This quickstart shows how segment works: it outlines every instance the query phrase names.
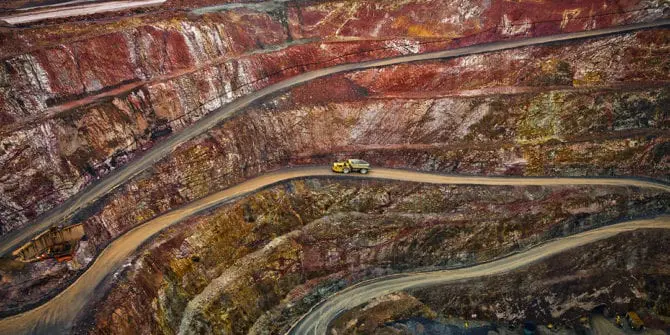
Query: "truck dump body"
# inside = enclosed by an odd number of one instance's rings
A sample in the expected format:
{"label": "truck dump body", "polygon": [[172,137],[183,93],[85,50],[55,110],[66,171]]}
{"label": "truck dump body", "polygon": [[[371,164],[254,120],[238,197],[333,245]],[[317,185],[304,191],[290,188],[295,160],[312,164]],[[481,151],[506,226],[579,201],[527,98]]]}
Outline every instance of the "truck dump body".
{"label": "truck dump body", "polygon": [[363,160],[355,159],[351,159],[347,161],[349,162],[349,164],[355,167],[365,167],[365,168],[369,167],[370,164],[367,162]]}

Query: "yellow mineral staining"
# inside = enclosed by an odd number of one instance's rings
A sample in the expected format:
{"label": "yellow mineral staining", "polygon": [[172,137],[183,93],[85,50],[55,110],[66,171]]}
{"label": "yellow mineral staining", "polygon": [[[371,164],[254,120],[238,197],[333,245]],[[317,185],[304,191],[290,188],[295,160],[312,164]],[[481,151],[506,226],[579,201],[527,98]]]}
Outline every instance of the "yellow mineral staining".
{"label": "yellow mineral staining", "polygon": [[223,333],[237,333],[236,328],[243,329],[251,324],[262,312],[261,307],[258,303],[258,296],[273,297],[281,297],[287,294],[290,289],[286,282],[291,282],[284,273],[290,265],[296,263],[300,259],[301,247],[296,243],[290,240],[282,243],[268,255],[261,257],[251,257],[247,266],[238,268],[243,273],[233,272],[227,275],[234,277],[230,285],[226,286],[219,299],[205,307],[203,311],[204,316]]}
{"label": "yellow mineral staining", "polygon": [[399,16],[395,18],[394,17],[391,27],[395,29],[398,29],[404,27],[408,25],[408,21],[407,17],[403,16]]}
{"label": "yellow mineral staining", "polygon": [[342,120],[341,118],[342,124],[346,127],[353,127],[359,123],[359,120],[361,115],[359,114],[351,113],[346,114]]}
{"label": "yellow mineral staining", "polygon": [[599,71],[588,71],[579,79],[575,78],[574,80],[573,78],[573,86],[577,87],[588,86],[589,86],[600,83],[603,81],[603,77],[604,75]]}
{"label": "yellow mineral staining", "polygon": [[542,72],[547,73],[555,73],[559,62],[559,60],[555,58],[551,58],[541,63],[541,68]]}
{"label": "yellow mineral staining", "polygon": [[180,169],[188,172],[188,179],[186,182],[189,188],[195,197],[201,197],[211,192],[211,171],[212,165],[207,163],[208,160],[211,153],[211,148],[203,145],[195,145],[183,151],[179,158],[181,164]]}
{"label": "yellow mineral staining", "polygon": [[165,312],[162,308],[160,308],[156,311],[156,315],[155,319],[158,324],[158,328],[161,329],[162,333],[167,334],[173,333],[172,332],[172,327],[168,320],[167,316]]}
{"label": "yellow mineral staining", "polygon": [[553,166],[559,166],[582,165],[587,164],[603,168],[610,167],[615,167],[622,164],[627,164],[638,159],[639,155],[643,154],[643,147],[629,147],[629,140],[609,140],[599,144],[593,144],[589,145],[583,144],[576,144],[557,147],[549,152],[545,146],[543,153],[538,149],[537,156],[537,162],[543,159],[550,160],[549,164]]}
{"label": "yellow mineral staining", "polygon": [[542,146],[529,146],[524,150],[523,155],[527,163],[526,168],[525,175],[532,176],[541,176],[545,175],[545,168],[546,160],[545,162],[546,154],[542,150]]}
{"label": "yellow mineral staining", "polygon": [[214,229],[203,230],[188,239],[194,243],[199,243],[196,241],[204,241],[208,247],[206,250],[216,251],[216,261],[217,266],[230,266],[235,260],[249,252],[248,248],[245,244],[254,238],[249,237],[252,231],[253,226],[247,223],[242,216],[242,206],[236,206],[235,211],[229,211],[238,215],[228,215],[228,212],[224,212],[218,213],[212,217],[207,218],[205,225]]}
{"label": "yellow mineral staining", "polygon": [[459,37],[460,35],[453,31],[443,32],[437,32],[431,29],[430,30],[430,25],[413,24],[408,27],[407,32],[408,36],[414,37],[433,38],[443,38],[450,39]]}
{"label": "yellow mineral staining", "polygon": [[179,30],[183,27],[184,19],[183,17],[173,17],[166,20],[163,20],[155,24],[156,27],[167,28],[172,28],[178,30]]}
{"label": "yellow mineral staining", "polygon": [[[128,207],[134,209],[131,215],[134,217],[135,222],[143,222],[152,218],[157,214],[150,207],[143,203],[138,203],[133,205],[133,207]],[[153,182],[152,180],[145,179],[138,182],[137,189],[133,192],[139,192],[142,190],[151,189]]]}
{"label": "yellow mineral staining", "polygon": [[245,283],[251,283],[255,280],[250,277],[245,278],[239,278],[241,283],[226,290],[226,299],[222,299],[225,306],[212,305],[206,312],[211,315],[212,323],[220,330],[222,334],[231,334],[238,333],[235,328],[241,325],[251,323],[252,318],[257,317],[256,312],[258,298],[261,293],[256,291],[253,286],[245,285]]}
{"label": "yellow mineral staining", "polygon": [[438,37],[443,38],[454,38],[460,36],[454,32],[442,33],[435,31],[433,27],[439,27],[440,24],[436,22],[432,23],[418,23],[410,19],[405,16],[399,16],[393,20],[391,27],[394,29],[402,29],[406,27],[407,35],[409,37],[413,37],[434,38]]}
{"label": "yellow mineral staining", "polygon": [[565,94],[558,92],[551,92],[541,95],[532,101],[525,111],[518,125],[518,132],[516,142],[520,144],[540,144],[552,140],[560,140],[559,131],[560,114],[565,103]]}
{"label": "yellow mineral staining", "polygon": [[192,267],[193,262],[188,258],[173,258],[170,262],[170,267],[172,271],[173,271],[177,278],[181,278],[186,274],[190,272]]}
{"label": "yellow mineral staining", "polygon": [[439,36],[432,31],[426,26],[417,24],[413,24],[408,27],[407,32],[409,36],[418,37],[436,37]]}
{"label": "yellow mineral staining", "polygon": [[[41,28],[36,32],[44,32],[44,34],[71,35],[79,37],[92,37],[98,35],[110,33],[121,30],[135,28],[141,25],[152,23],[156,19],[149,16],[138,16],[136,17],[125,18],[114,21],[106,21],[103,23],[98,22],[97,24],[89,25],[84,25],[76,23],[67,23],[59,26],[55,30],[52,25],[47,25],[46,28]],[[51,42],[48,38],[47,42]]]}

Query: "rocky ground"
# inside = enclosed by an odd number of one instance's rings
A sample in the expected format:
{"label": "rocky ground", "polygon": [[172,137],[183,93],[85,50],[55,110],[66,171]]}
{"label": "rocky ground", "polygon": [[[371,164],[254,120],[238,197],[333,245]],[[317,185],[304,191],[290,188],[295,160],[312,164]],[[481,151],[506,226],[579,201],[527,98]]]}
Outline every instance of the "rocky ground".
{"label": "rocky ground", "polygon": [[[288,2],[276,7],[251,7],[212,9],[190,14],[172,11],[103,20],[100,25],[77,18],[44,26],[33,26],[1,32],[3,66],[0,70],[0,165],[1,233],[6,233],[23,225],[74,194],[87,184],[117,168],[172,132],[179,130],[234,98],[300,72],[341,63],[435,50],[504,39],[544,35],[655,19],[664,15],[662,3],[649,1],[607,5],[538,5],[538,11],[528,11],[513,3],[468,2],[410,1],[401,3],[389,2],[381,5],[361,2],[346,8],[342,2],[308,3]],[[451,71],[458,81],[442,80],[441,94],[487,95],[525,91],[511,86],[580,86],[588,88],[620,84],[628,89],[660,85],[667,80],[667,31],[629,35],[627,43],[616,38],[559,51],[551,47],[535,52],[550,63],[525,66],[534,59],[517,53],[503,53],[487,60],[496,71],[485,72],[475,56]],[[450,71],[418,66],[410,70],[414,76],[396,78],[392,91],[423,86],[414,84],[418,78],[433,78],[429,83],[440,84],[439,78]],[[633,102],[626,110],[653,107],[655,102]],[[438,12],[443,20],[435,23],[429,12]],[[496,60],[513,67],[497,67]],[[620,147],[622,143],[614,143],[606,147]],[[653,171],[639,171],[643,175]]]}
{"label": "rocky ground", "polygon": [[[43,263],[25,266],[29,275],[5,274],[5,282],[12,289],[34,287],[34,294],[20,295],[28,300],[64,286],[111,240],[135,226],[172,208],[270,170],[289,165],[330,163],[333,159],[354,156],[362,157],[376,165],[456,173],[498,175],[637,175],[668,179],[667,132],[668,125],[666,71],[667,30],[655,30],[599,40],[558,46],[527,48],[459,59],[362,71],[322,79],[287,91],[247,110],[226,123],[178,148],[172,155],[95,205],[75,217],[74,221],[84,220],[89,241],[81,245],[77,264]],[[32,200],[21,197],[27,191],[35,192],[29,175],[41,161],[28,150],[5,168],[13,168],[14,174],[5,175],[20,186],[13,191],[17,199],[33,201],[40,193],[31,193]],[[621,57],[615,66],[610,61],[613,50]],[[642,50],[652,50],[642,57],[635,56]],[[103,126],[121,129],[111,121]],[[496,70],[502,62],[509,71]],[[87,147],[90,152],[98,152],[100,147]],[[118,156],[118,164],[125,162],[125,155]],[[98,130],[100,134],[110,134],[106,128]],[[72,144],[70,135],[61,142]],[[27,145],[36,138],[24,137]],[[51,165],[42,165],[53,174]],[[122,125],[129,119],[118,118]]]}
{"label": "rocky ground", "polygon": [[143,249],[118,278],[111,291],[100,303],[94,303],[83,327],[94,333],[120,332],[171,333],[184,329],[196,333],[209,332],[238,333],[279,331],[321,298],[359,280],[400,271],[441,268],[473,264],[529,247],[541,241],[616,221],[625,217],[665,210],[668,204],[667,194],[622,188],[428,186],[420,184],[318,179],[307,179],[277,186],[169,229]]}
{"label": "rocky ground", "polygon": [[[89,214],[97,214],[86,224],[92,235],[106,239],[174,206],[223,188],[264,171],[291,164],[327,163],[336,156],[359,155],[378,165],[419,168],[426,170],[474,174],[557,175],[638,175],[666,179],[668,175],[667,146],[668,113],[663,107],[667,104],[666,71],[666,29],[559,47],[537,47],[453,60],[364,71],[325,79],[292,90],[244,112],[234,119],[177,149],[175,153],[101,203]],[[5,165],[8,190],[6,206],[25,207],[18,202],[31,202],[42,207],[49,204],[41,195],[56,196],[49,187],[54,184],[41,177],[33,183],[31,175],[55,175],[53,166],[45,163],[56,153],[46,153],[42,160],[27,149],[36,138],[16,136],[13,159]],[[4,229],[8,231],[29,217],[8,209]],[[622,59],[619,66],[612,66],[609,54],[602,53],[603,46],[615,46]],[[121,114],[118,123],[104,122],[104,126],[122,130],[129,114]],[[128,157],[125,151],[103,166],[103,170],[124,162]],[[658,51],[641,58],[629,56],[642,49],[641,44]],[[417,85],[418,79],[407,75],[419,69],[429,79]],[[91,163],[79,162],[92,173],[86,178],[105,174],[93,171]],[[82,139],[77,133],[63,137],[62,142],[73,146],[72,136]],[[506,59],[509,71],[492,71]],[[100,148],[85,145],[85,151],[99,152]],[[105,127],[94,133],[110,134]],[[103,137],[90,135],[98,142]]]}
{"label": "rocky ground", "polygon": [[[65,288],[111,240],[144,222],[195,199],[275,169],[306,164],[328,164],[334,159],[356,156],[381,166],[464,174],[538,176],[638,176],[670,181],[669,130],[670,30],[661,28],[607,37],[346,73],[316,80],[264,99],[222,124],[175,149],[173,153],[93,205],[78,212],[69,222],[84,222],[88,238],[79,245],[74,261],[24,264],[0,260],[0,309],[5,316],[35,305]],[[490,42],[650,21],[670,16],[667,3],[658,0],[519,2],[473,0],[341,1],[279,1],[233,5],[211,0],[171,0],[159,7],[44,21],[18,27],[0,27],[0,235],[24,226],[90,184],[235,98],[303,72],[342,63],[432,51]],[[290,182],[197,218],[164,232],[141,252],[118,280],[118,285],[80,326],[92,333],[175,332],[181,324],[194,332],[220,328],[234,333],[280,329],[317,299],[352,282],[390,272],[472,264],[558,236],[622,219],[668,211],[668,195],[638,189],[453,187],[324,180]],[[395,296],[413,311],[411,317],[440,321],[452,311],[417,294]],[[12,1],[0,6],[7,11],[45,1]],[[199,293],[210,286],[218,299],[206,300]],[[622,271],[622,284],[633,279]],[[382,308],[379,313],[402,314]]]}
{"label": "rocky ground", "polygon": [[[631,57],[618,68],[609,67],[593,43],[577,43],[567,46],[530,48],[456,60],[394,67],[336,76],[293,89],[252,108],[219,127],[177,149],[173,155],[74,219],[85,220],[89,240],[81,246],[77,263],[73,265],[52,262],[24,266],[25,272],[4,274],[6,296],[22,297],[13,303],[18,307],[63,287],[112,239],[133,227],[176,206],[262,173],[289,164],[326,164],[337,157],[359,156],[379,165],[468,174],[528,175],[640,175],[666,179],[669,173],[666,154],[668,115],[664,108],[668,98],[667,88],[660,84],[663,53],[651,54],[648,62]],[[619,45],[623,57],[642,41],[647,41],[657,49],[656,35],[666,36],[667,31],[653,31],[598,41],[597,45]],[[597,68],[604,77],[589,83],[577,74],[577,68]],[[590,63],[574,58],[570,62],[555,60],[558,50],[566,55],[591,51]],[[642,73],[629,70],[632,62],[659,63],[660,69]],[[490,75],[495,66],[506,59],[511,71]],[[429,80],[421,81],[409,76],[418,67]],[[626,88],[624,79],[644,84]],[[16,181],[30,189],[30,185],[17,174]],[[462,80],[462,76],[481,79],[477,82]],[[29,294],[17,294],[28,289],[32,288]],[[10,165],[24,170],[26,165]]]}
{"label": "rocky ground", "polygon": [[[624,234],[558,255],[513,273],[388,296],[346,313],[333,323],[333,334],[412,334],[421,333],[422,327],[426,332],[444,330],[446,334],[457,334],[463,332],[466,321],[474,328],[481,323],[502,333],[510,333],[510,326],[516,325],[515,334],[526,320],[539,325],[549,325],[570,334],[590,333],[600,326],[580,321],[581,317],[606,310],[609,316],[622,315],[631,310],[638,312],[645,323],[649,332],[670,330],[670,291],[666,284],[670,278],[669,258],[664,246],[670,241],[670,233],[655,231],[640,231]],[[605,323],[610,322],[595,314],[595,318]],[[612,331],[623,333],[615,328],[606,328]],[[543,327],[543,333],[552,333]],[[384,304],[394,306],[384,308]]]}

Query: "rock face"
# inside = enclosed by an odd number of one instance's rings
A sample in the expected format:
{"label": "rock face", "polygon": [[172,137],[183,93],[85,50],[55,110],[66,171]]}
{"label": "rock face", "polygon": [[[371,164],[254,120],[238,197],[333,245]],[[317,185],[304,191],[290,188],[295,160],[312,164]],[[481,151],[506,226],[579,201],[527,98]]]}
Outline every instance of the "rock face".
{"label": "rock face", "polygon": [[[267,15],[258,13],[229,13],[213,16],[207,22],[163,22],[154,26],[146,25],[63,44],[7,59],[0,80],[3,84],[0,118],[3,122],[2,154],[3,174],[10,179],[3,181],[4,218],[2,222],[3,233],[49,209],[78,191],[83,185],[123,164],[137,152],[148,148],[155,141],[197,119],[207,112],[254,88],[248,69],[252,62],[232,59],[242,53],[257,48],[257,43],[281,44],[286,40],[281,26]],[[255,41],[254,34],[261,34],[265,38]],[[264,31],[255,29],[256,25],[263,27]]]}
{"label": "rock face", "polygon": [[[240,8],[200,9],[189,15],[166,12],[121,19],[94,25],[77,22],[78,18],[52,26],[0,32],[0,39],[6,47],[0,53],[4,65],[0,70],[0,160],[3,179],[0,188],[1,210],[0,233],[4,234],[30,221],[74,194],[87,184],[121,165],[172,131],[177,131],[234,98],[305,70],[347,62],[441,49],[510,38],[517,38],[588,29],[655,19],[664,16],[662,4],[632,1],[625,4],[592,2],[529,5],[525,4],[457,0],[449,2],[436,1],[376,2],[332,2],[314,3],[288,2],[284,5],[245,5]],[[667,80],[667,71],[653,72],[666,66],[667,39],[663,33],[648,40],[651,55],[643,47],[628,58],[652,59],[631,69],[637,77],[643,71],[660,80]],[[573,68],[579,81],[600,81],[606,73]],[[560,84],[570,80],[570,73],[537,80],[550,84]],[[208,4],[196,1],[165,4],[174,9]],[[612,67],[611,59],[600,67],[603,72]],[[533,6],[537,10],[527,11],[524,6]]]}
{"label": "rock face", "polygon": [[[663,83],[668,80],[665,57],[667,30],[658,30],[557,47],[535,47],[451,60],[362,71],[321,80],[294,89],[284,96],[270,100],[262,107],[245,112],[223,130],[210,132],[215,139],[196,139],[175,155],[194,155],[194,144],[199,142],[201,155],[209,155],[227,169],[207,172],[213,177],[234,174],[251,174],[290,162],[297,163],[315,161],[308,156],[322,156],[330,152],[349,152],[370,156],[376,163],[420,167],[433,170],[475,173],[552,174],[627,174],[667,178],[667,163],[663,154],[667,139],[667,90]],[[95,107],[87,112],[70,114],[51,119],[38,128],[15,132],[3,140],[6,155],[5,208],[3,231],[9,231],[63,200],[88,182],[123,164],[137,153],[172,131],[177,131],[203,114],[183,116],[181,104],[158,106],[146,99],[156,93],[172,97],[170,104],[187,97],[195,107],[224,92],[215,89],[198,99],[197,87],[236,87],[249,78],[229,85],[224,79],[208,83],[180,78],[181,84],[160,83],[157,90],[149,88]],[[218,67],[219,75],[231,69],[227,77],[245,74],[241,67]],[[259,165],[254,172],[243,172],[234,166]],[[621,60],[612,66],[610,52]],[[225,157],[213,152],[212,145],[221,147],[214,151],[227,153]],[[212,108],[230,100],[232,96],[216,102]],[[634,56],[646,49],[653,50],[644,56]],[[224,182],[212,186],[221,188],[231,183]],[[505,63],[506,72],[498,70],[501,63]],[[393,136],[386,137],[386,130],[393,131]],[[375,156],[396,156],[390,160]],[[55,158],[63,164],[51,164]]]}
{"label": "rock face", "polygon": [[[454,327],[453,316],[472,320],[472,315],[476,315],[476,320],[493,320],[499,323],[521,324],[525,320],[533,320],[538,324],[552,324],[577,328],[577,334],[580,326],[578,319],[599,307],[605,307],[613,314],[623,315],[630,310],[638,310],[648,327],[665,329],[669,326],[665,318],[670,314],[668,299],[670,292],[663,283],[670,279],[669,269],[657,264],[667,264],[669,258],[660,246],[670,242],[670,233],[655,231],[641,231],[624,234],[561,254],[509,274],[410,292],[383,298],[346,313],[333,322],[333,334],[354,334],[362,332],[368,334],[413,334],[416,328],[437,329],[444,322]],[[390,301],[399,301],[390,307],[382,305]]]}
{"label": "rock face", "polygon": [[[664,83],[668,74],[662,70],[667,62],[662,51],[667,49],[667,30],[650,31],[560,46],[535,47],[443,61],[390,67],[338,75],[308,83],[266,100],[201,136],[176,149],[173,154],[75,218],[84,221],[89,241],[80,248],[81,261],[68,267],[63,264],[29,266],[19,274],[7,274],[6,296],[16,297],[14,308],[34,302],[46,292],[54,292],[70,282],[96,254],[113,239],[149,219],[187,202],[282,166],[305,164],[328,164],[334,159],[354,155],[371,161],[374,165],[456,173],[498,175],[634,175],[668,179],[668,171],[668,90]],[[56,197],[49,189],[47,174],[56,175],[49,159],[65,147],[76,156],[86,151],[106,161],[97,166],[82,155],[75,164],[92,175],[102,175],[134,156],[134,150],[115,151],[111,159],[100,153],[127,131],[130,137],[120,144],[133,146],[140,122],[132,119],[134,108],[114,115],[102,109],[94,115],[107,118],[100,124],[88,114],[52,120],[60,125],[59,146],[49,146],[48,140],[40,150],[55,150],[29,160],[27,149],[16,155],[23,158],[4,166],[16,172],[6,176],[17,185],[13,199],[36,202],[44,211],[49,204],[39,201],[39,196]],[[34,182],[29,175],[38,171],[35,164],[51,168]],[[90,135],[74,134],[72,123],[81,125]],[[160,133],[143,133],[149,146],[152,139],[160,140]],[[30,147],[38,137],[22,137],[23,145]],[[616,54],[620,62],[611,66],[609,53]],[[18,219],[21,212],[11,212],[4,220]],[[32,294],[17,294],[33,284]],[[643,50],[653,50],[644,56],[632,56]],[[111,103],[128,107],[117,99]],[[31,197],[26,199],[19,196],[29,192]],[[499,71],[501,63],[507,71]]]}
{"label": "rock face", "polygon": [[[315,80],[268,97],[181,146],[151,168],[80,211],[67,223],[84,222],[88,240],[80,243],[73,261],[24,264],[0,260],[0,311],[10,315],[40,302],[67,286],[110,241],[142,223],[197,198],[281,167],[329,163],[335,159],[356,156],[380,166],[477,175],[554,176],[639,176],[669,181],[670,29],[660,28],[605,37],[351,72]],[[0,236],[17,230],[160,142],[235,99],[301,73],[338,64],[449,49],[476,44],[652,21],[670,15],[664,1],[578,1],[520,2],[479,0],[327,1],[288,1],[237,3],[207,0],[171,0],[159,7],[46,21],[23,27],[0,29]],[[80,329],[94,333],[213,332],[217,329],[230,333],[280,331],[318,299],[353,282],[383,274],[409,270],[473,264],[558,236],[629,217],[668,212],[668,194],[627,189],[438,187],[421,185],[321,180],[287,183],[169,229],[142,250],[101,304],[97,302]],[[436,318],[453,311],[419,294],[387,297],[405,307],[391,311],[384,300],[369,310],[386,315],[381,319]],[[519,303],[502,319],[529,312]],[[620,272],[622,286],[634,280],[629,269]],[[1,5],[11,11],[24,5],[20,0]],[[537,270],[548,279],[557,274],[541,267]],[[634,304],[650,302],[637,296]]]}
{"label": "rock face", "polygon": [[[640,175],[667,179],[668,163],[664,150],[667,145],[667,114],[663,107],[668,102],[667,88],[642,88],[635,91],[594,87],[587,89],[553,89],[546,92],[484,96],[447,96],[439,98],[425,96],[435,93],[426,85],[422,95],[408,93],[412,98],[398,97],[399,93],[391,93],[380,86],[398,87],[391,82],[378,80],[385,71],[400,71],[396,67],[337,76],[294,89],[246,111],[204,135],[178,148],[171,156],[155,165],[154,170],[132,181],[100,204],[100,211],[85,221],[87,229],[100,245],[138,224],[175,206],[227,187],[245,179],[288,164],[328,163],[338,157],[356,155],[382,166],[419,168],[426,170],[475,174],[530,175]],[[337,91],[336,98],[324,98],[324,86]],[[523,71],[528,76],[542,76],[541,68],[537,72]],[[432,64],[438,68],[449,68],[454,64]],[[527,57],[541,64],[546,61],[531,55]]]}
{"label": "rock face", "polygon": [[650,193],[622,188],[573,188],[440,186],[364,181],[309,179],[285,183],[169,229],[148,246],[127,268],[106,298],[95,305],[97,312],[89,318],[92,333],[131,333],[140,329],[145,333],[202,332],[245,333],[249,330],[276,333],[321,297],[360,279],[401,271],[466,265],[488,260],[551,238],[590,228],[625,217],[664,210],[670,200],[667,194],[654,191]]}

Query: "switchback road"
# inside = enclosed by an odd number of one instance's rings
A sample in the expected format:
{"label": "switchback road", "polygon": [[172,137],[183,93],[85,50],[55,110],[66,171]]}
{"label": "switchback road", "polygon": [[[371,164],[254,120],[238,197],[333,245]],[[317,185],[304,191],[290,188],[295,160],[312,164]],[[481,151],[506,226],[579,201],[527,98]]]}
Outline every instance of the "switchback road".
{"label": "switchback road", "polygon": [[582,39],[670,25],[670,18],[654,22],[637,24],[587,31],[509,41],[504,41],[422,54],[404,56],[340,65],[304,73],[264,88],[237,99],[210,113],[189,127],[161,142],[137,159],[130,162],[99,181],[89,186],[60,205],[44,214],[37,220],[0,238],[0,256],[6,255],[48,228],[60,224],[69,218],[78,210],[85,207],[146,169],[170,153],[179,145],[210,129],[220,122],[229,118],[255,101],[293,86],[318,78],[338,73],[404,63],[457,57],[522,47]]}
{"label": "switchback road", "polygon": [[[58,295],[41,306],[23,313],[0,320],[0,334],[51,334],[68,332],[75,317],[95,295],[95,290],[107,278],[121,268],[131,254],[149,238],[165,228],[179,222],[192,215],[277,183],[297,178],[333,176],[343,176],[334,173],[326,166],[318,166],[279,170],[249,180],[227,189],[192,202],[156,218],[127,232],[108,245],[89,268],[71,285]],[[637,179],[614,178],[541,178],[460,176],[425,173],[413,171],[378,168],[365,175],[357,174],[348,174],[352,178],[378,179],[440,184],[512,185],[564,186],[569,185],[600,185],[648,188],[670,193],[670,185]],[[550,245],[555,245],[552,250],[563,250],[592,241],[602,234],[604,236],[626,230],[653,227],[670,228],[667,216],[655,220],[632,221],[625,224],[603,228],[594,233],[586,233],[578,235],[588,237],[570,237]],[[491,265],[484,265],[487,271],[501,271],[506,268],[512,269],[531,262],[546,253],[531,252],[528,257],[518,255],[492,264],[499,264],[499,267],[490,268]],[[392,286],[384,286],[373,292],[385,292],[409,285],[438,282],[443,279],[433,274],[421,274],[412,281],[391,282]],[[323,324],[325,319],[315,318],[312,313],[299,327],[322,329],[319,325]],[[326,304],[327,314],[345,306],[340,302],[335,305]],[[478,268],[472,272],[465,272],[471,276],[486,272]],[[546,246],[539,250],[548,250]]]}
{"label": "switchback road", "polygon": [[422,288],[486,276],[506,273],[546,258],[574,248],[612,237],[618,234],[639,229],[670,229],[670,216],[661,216],[651,219],[630,221],[600,228],[555,240],[517,254],[488,263],[460,269],[408,274],[387,278],[375,279],[346,289],[317,305],[307,314],[290,330],[288,334],[299,334],[303,335],[314,334],[322,335],[327,333],[328,325],[341,313],[375,298],[405,289]]}

